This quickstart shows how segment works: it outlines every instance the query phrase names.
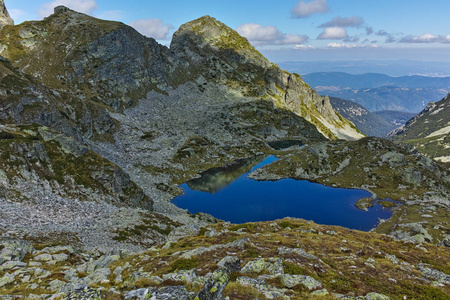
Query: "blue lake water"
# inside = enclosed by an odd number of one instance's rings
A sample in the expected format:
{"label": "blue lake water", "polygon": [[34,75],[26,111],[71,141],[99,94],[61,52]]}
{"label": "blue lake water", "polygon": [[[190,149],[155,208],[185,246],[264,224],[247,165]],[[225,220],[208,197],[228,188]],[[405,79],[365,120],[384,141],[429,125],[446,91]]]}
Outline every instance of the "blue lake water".
{"label": "blue lake water", "polygon": [[337,225],[349,228],[368,231],[377,225],[379,218],[386,219],[390,217],[392,212],[378,204],[376,204],[366,212],[355,207],[355,203],[362,198],[371,196],[369,192],[363,190],[334,188],[303,180],[286,179],[275,181],[256,181],[246,177],[252,171],[276,160],[272,155],[262,161],[262,157],[238,161],[225,167],[212,169],[201,174],[201,178],[192,180],[181,185],[185,193],[174,199],[173,203],[182,208],[187,209],[192,213],[202,212],[210,214],[217,218],[234,223],[239,223],[274,220],[289,217],[301,218],[313,221],[320,224]]}

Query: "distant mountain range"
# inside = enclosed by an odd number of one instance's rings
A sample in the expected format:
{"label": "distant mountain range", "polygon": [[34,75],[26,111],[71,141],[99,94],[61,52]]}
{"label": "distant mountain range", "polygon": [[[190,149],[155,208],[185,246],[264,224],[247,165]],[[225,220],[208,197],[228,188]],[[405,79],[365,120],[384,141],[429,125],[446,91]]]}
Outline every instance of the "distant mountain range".
{"label": "distant mountain range", "polygon": [[394,142],[404,144],[411,148],[423,153],[437,160],[445,162],[450,162],[450,92],[445,98],[438,102],[429,104],[422,112],[407,122],[404,127],[397,130],[391,134],[391,138]]}
{"label": "distant mountain range", "polygon": [[330,101],[334,109],[347,119],[353,122],[358,129],[365,135],[372,136],[384,137],[393,130],[403,125],[416,114],[412,113],[392,111],[371,112],[362,105],[352,101],[330,96]]}
{"label": "distant mountain range", "polygon": [[[311,73],[324,72],[343,72],[352,74],[375,73],[385,74],[391,76],[419,75],[433,77],[439,77],[450,76],[450,62],[436,61],[429,61],[397,60],[359,60],[317,61],[293,61],[277,62],[278,57],[273,57],[280,67],[289,71],[290,72],[294,72],[302,75]],[[266,51],[269,59],[271,53]]]}
{"label": "distant mountain range", "polygon": [[377,111],[379,112],[374,112],[375,115],[377,115],[390,124],[396,128],[397,128],[403,125],[410,119],[414,117],[416,115],[413,113],[404,112],[396,111]]}
{"label": "distant mountain range", "polygon": [[339,72],[322,72],[303,75],[303,79],[321,94],[354,101],[364,106],[370,111],[379,111],[388,110],[418,113],[431,101],[437,101],[446,95],[450,88],[450,77],[437,77],[411,76],[393,77],[382,74],[371,73],[356,75]]}

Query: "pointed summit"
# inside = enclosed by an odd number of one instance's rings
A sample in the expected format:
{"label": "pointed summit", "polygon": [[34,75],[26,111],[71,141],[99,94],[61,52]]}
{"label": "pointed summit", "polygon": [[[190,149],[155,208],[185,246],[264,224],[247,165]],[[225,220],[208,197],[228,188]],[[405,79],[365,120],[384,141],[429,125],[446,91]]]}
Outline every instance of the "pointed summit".
{"label": "pointed summit", "polygon": [[0,27],[1,27],[5,25],[14,25],[14,21],[13,20],[10,16],[6,8],[5,4],[3,0],[0,0]]}
{"label": "pointed summit", "polygon": [[251,45],[247,39],[231,28],[214,18],[207,15],[184,24],[174,33],[170,48],[175,51],[183,51],[183,49],[191,49],[195,48],[204,52],[207,45],[218,51],[230,51],[240,56],[241,61],[244,60],[265,68],[271,67],[271,63]]}

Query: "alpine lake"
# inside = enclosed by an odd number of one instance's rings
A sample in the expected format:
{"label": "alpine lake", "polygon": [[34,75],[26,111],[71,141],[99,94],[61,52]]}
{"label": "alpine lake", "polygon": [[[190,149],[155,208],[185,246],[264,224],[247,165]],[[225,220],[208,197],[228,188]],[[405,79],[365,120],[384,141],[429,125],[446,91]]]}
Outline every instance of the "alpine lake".
{"label": "alpine lake", "polygon": [[391,217],[392,213],[390,209],[386,208],[374,201],[373,206],[366,211],[357,208],[355,204],[360,198],[372,197],[369,192],[362,190],[330,187],[304,180],[284,179],[276,181],[256,181],[247,177],[253,171],[277,160],[273,155],[268,157],[257,157],[239,160],[225,166],[208,170],[200,174],[200,177],[189,181],[179,186],[184,190],[184,194],[175,198],[172,202],[179,207],[187,210],[192,214],[200,212],[207,213],[219,219],[233,223],[240,223],[275,220],[287,217],[300,218],[313,221],[319,224],[343,226],[347,228],[368,231],[377,226],[379,219],[387,219]]}

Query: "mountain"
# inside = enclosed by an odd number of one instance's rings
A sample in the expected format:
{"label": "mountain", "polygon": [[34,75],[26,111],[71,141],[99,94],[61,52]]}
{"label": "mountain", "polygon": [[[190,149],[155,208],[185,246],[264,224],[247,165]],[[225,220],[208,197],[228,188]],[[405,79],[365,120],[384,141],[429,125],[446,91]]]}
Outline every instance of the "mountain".
{"label": "mountain", "polygon": [[[144,225],[151,218],[163,228],[174,228],[173,235],[182,234],[213,220],[210,216],[192,218],[169,201],[181,193],[178,185],[213,167],[219,167],[236,160],[274,151],[270,143],[287,140],[308,143],[325,140],[324,134],[329,138],[357,138],[362,137],[354,125],[334,111],[327,97],[320,96],[300,79],[299,75],[287,73],[271,63],[233,30],[213,18],[206,16],[183,25],[174,35],[170,48],[163,46],[121,23],[96,19],[63,7],[57,7],[54,14],[41,21],[25,22],[16,26],[5,26],[0,31],[2,43],[0,65],[0,117],[7,137],[14,126],[47,126],[59,133],[78,148],[85,149],[104,159],[96,171],[85,176],[94,180],[99,174],[112,172],[109,164],[122,171],[114,171],[119,182],[137,186],[143,191],[142,198],[125,203],[115,194],[97,200],[106,207],[127,207],[105,217],[107,224],[114,213],[126,222],[114,226],[109,230],[120,234],[127,225],[130,213],[135,210],[133,222]],[[67,146],[55,144],[60,156],[55,167],[53,162],[20,160],[42,186],[46,186],[46,195],[38,198],[36,210],[47,204],[45,198],[67,200],[72,199],[65,186],[85,185],[78,178],[78,169],[68,163],[82,159],[64,150]],[[72,234],[80,223],[54,209],[58,219],[67,224],[55,238]],[[147,237],[146,244],[156,243],[162,238],[158,231],[148,227],[140,236]],[[17,160],[8,158],[6,169],[17,170],[6,174],[8,182],[13,183],[20,172],[15,165]],[[26,215],[5,215],[5,224],[27,224]],[[155,217],[154,213],[170,214],[178,223],[177,229],[164,217]],[[19,190],[20,185],[8,184],[4,194],[13,195]],[[97,244],[109,247],[117,236],[111,234]],[[95,240],[103,227],[90,223],[91,233]],[[93,245],[84,238],[78,237],[79,246]],[[40,169],[34,170],[36,163],[47,166],[47,174]],[[31,135],[40,141],[45,137],[35,132]],[[136,247],[130,236],[127,247]],[[102,188],[91,192],[101,194]],[[46,143],[41,152],[47,153]],[[126,185],[125,192],[132,189]],[[16,139],[7,139],[11,144]]]}
{"label": "mountain", "polygon": [[304,80],[308,82],[311,86],[334,86],[342,89],[349,88],[353,89],[374,88],[387,86],[391,86],[414,89],[421,88],[450,89],[450,77],[439,77],[417,76],[419,75],[394,77],[377,73],[355,74],[351,74],[340,72],[320,72],[318,73],[310,73],[303,76]]}
{"label": "mountain", "polygon": [[[303,75],[311,73],[329,73],[333,72],[342,73],[356,74],[372,73],[385,74],[389,76],[398,77],[405,76],[405,74],[416,75],[428,77],[446,77],[450,76],[450,62],[440,61],[425,61],[403,60],[344,60],[300,61],[295,61],[279,62],[279,65],[283,68],[291,72],[295,72]],[[266,54],[270,57],[270,51]],[[274,60],[280,58],[276,57],[273,57]]]}
{"label": "mountain", "polygon": [[[386,139],[363,136],[350,121],[334,110],[328,97],[321,96],[297,75],[283,70],[269,61],[235,31],[212,17],[206,16],[182,25],[174,34],[170,47],[163,46],[122,23],[100,20],[60,6],[48,18],[0,28],[0,292],[7,298],[116,299],[168,298],[172,299],[271,298],[306,298],[329,294],[330,298],[360,295],[369,298],[433,295],[437,299],[448,292],[448,252],[443,247],[449,246],[448,199],[450,192],[450,171],[444,165],[418,153],[410,153]],[[289,219],[243,224],[231,224],[204,213],[192,214],[170,202],[183,192],[179,185],[185,183],[200,191],[217,191],[244,172],[256,180],[294,179],[315,181],[324,185],[365,190],[367,203],[378,202],[391,207],[392,218],[380,221],[373,231],[364,233],[339,227],[321,226],[308,221]],[[252,172],[251,165],[268,156],[275,156],[274,162]],[[276,204],[282,193],[266,199]],[[217,183],[208,185],[208,177]]]}
{"label": "mountain", "polygon": [[435,103],[431,102],[422,112],[411,119],[402,127],[391,133],[391,139],[396,142],[407,145],[409,147],[427,155],[432,158],[444,162],[450,162],[450,92],[445,98]]}
{"label": "mountain", "polygon": [[317,90],[319,93],[354,101],[364,106],[370,111],[376,111],[391,110],[416,113],[420,111],[431,101],[435,101],[441,99],[450,89],[450,77],[440,77],[436,78],[421,76],[412,76],[392,77],[381,74],[367,74],[355,75],[337,72],[324,72],[307,74],[303,76],[304,80]]}
{"label": "mountain", "polygon": [[13,20],[10,16],[6,7],[3,0],[0,0],[0,27],[7,25],[14,25],[14,21]]}
{"label": "mountain", "polygon": [[362,133],[368,136],[375,136],[382,137],[386,136],[389,132],[403,124],[397,125],[393,124],[384,119],[377,114],[369,111],[363,106],[355,102],[334,97],[330,97],[330,101],[334,109],[347,119],[353,122],[357,128],[361,130]]}
{"label": "mountain", "polygon": [[[320,96],[301,80],[301,76],[283,71],[266,59],[242,37],[225,25],[210,17],[204,17],[184,25],[174,34],[170,49],[160,45],[155,40],[146,38],[130,27],[120,23],[100,20],[75,12],[63,7],[58,7],[53,15],[40,22],[28,22],[2,30],[1,39],[7,41],[0,54],[12,61],[14,65],[32,75],[49,87],[61,93],[69,93],[90,102],[96,106],[101,104],[111,108],[115,111],[121,111],[134,105],[152,91],[163,94],[171,90],[178,92],[182,86],[191,86],[201,92],[209,86],[217,85],[226,86],[234,96],[250,99],[255,97],[264,98],[273,102],[279,107],[295,112],[317,126],[322,133],[331,138],[357,138],[362,137],[351,124],[341,119],[332,108],[328,99]],[[42,68],[51,56],[54,62],[46,68]],[[91,135],[85,129],[84,135]],[[100,133],[96,130],[92,134]]]}
{"label": "mountain", "polygon": [[408,120],[415,116],[415,115],[416,114],[412,113],[397,111],[391,111],[387,110],[389,111],[378,111],[373,113],[378,116],[390,124],[395,128],[403,126]]}

